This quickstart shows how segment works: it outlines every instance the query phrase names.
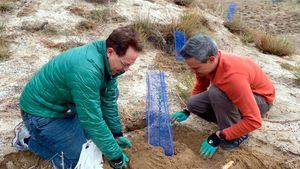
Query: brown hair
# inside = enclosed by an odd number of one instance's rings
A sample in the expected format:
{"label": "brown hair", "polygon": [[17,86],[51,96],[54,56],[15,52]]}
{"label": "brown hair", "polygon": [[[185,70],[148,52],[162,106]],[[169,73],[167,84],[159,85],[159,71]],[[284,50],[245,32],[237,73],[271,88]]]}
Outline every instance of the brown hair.
{"label": "brown hair", "polygon": [[143,46],[140,40],[140,38],[138,32],[131,26],[123,26],[125,27],[120,27],[114,30],[113,31],[109,36],[106,41],[106,47],[112,47],[120,57],[124,56],[128,48],[131,47],[137,51],[140,52],[143,50]]}

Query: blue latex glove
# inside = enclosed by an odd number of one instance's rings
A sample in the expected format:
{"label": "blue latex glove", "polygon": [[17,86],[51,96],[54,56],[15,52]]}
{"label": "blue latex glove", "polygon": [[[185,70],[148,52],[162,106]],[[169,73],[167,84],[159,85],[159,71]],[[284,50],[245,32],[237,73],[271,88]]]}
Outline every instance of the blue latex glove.
{"label": "blue latex glove", "polygon": [[110,161],[110,164],[113,169],[123,169],[127,167],[129,160],[129,159],[125,153],[123,152],[121,157],[116,160]]}
{"label": "blue latex glove", "polygon": [[182,110],[184,111],[176,112],[170,115],[172,123],[176,122],[174,121],[180,122],[184,121],[188,118],[190,114],[188,110]]}
{"label": "blue latex glove", "polygon": [[131,148],[132,146],[132,142],[126,137],[123,136],[121,137],[116,138],[116,140],[118,144],[121,148]]}
{"label": "blue latex glove", "polygon": [[213,155],[217,150],[220,144],[221,140],[214,132],[212,135],[211,135],[206,139],[204,141],[201,146],[200,153],[199,151],[200,155],[200,156],[204,156],[205,157],[211,158]]}

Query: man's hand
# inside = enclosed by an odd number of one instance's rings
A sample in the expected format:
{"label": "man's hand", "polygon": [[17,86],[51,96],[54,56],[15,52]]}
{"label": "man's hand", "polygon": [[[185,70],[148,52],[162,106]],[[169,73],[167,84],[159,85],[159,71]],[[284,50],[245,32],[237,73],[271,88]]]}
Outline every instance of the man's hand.
{"label": "man's hand", "polygon": [[189,117],[190,113],[188,110],[182,110],[184,111],[176,112],[170,115],[171,119],[171,122],[174,123],[175,121],[180,122],[184,121],[185,120]]}
{"label": "man's hand", "polygon": [[131,148],[132,146],[132,142],[126,137],[123,136],[121,137],[116,138],[116,140],[118,144],[121,148]]}
{"label": "man's hand", "polygon": [[115,160],[110,161],[110,166],[114,169],[123,169],[127,167],[129,160],[129,159],[125,153],[123,151],[122,156]]}
{"label": "man's hand", "polygon": [[214,133],[212,134],[206,139],[204,141],[201,146],[200,152],[199,152],[201,157],[202,156],[206,157],[211,158],[218,148],[220,144],[221,140],[217,135],[218,134]]}

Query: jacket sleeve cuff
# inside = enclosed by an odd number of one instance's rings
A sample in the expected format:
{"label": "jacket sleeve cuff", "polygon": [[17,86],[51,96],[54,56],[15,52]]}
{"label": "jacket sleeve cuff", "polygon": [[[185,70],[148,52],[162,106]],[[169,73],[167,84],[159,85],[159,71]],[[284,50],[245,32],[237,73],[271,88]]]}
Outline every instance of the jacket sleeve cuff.
{"label": "jacket sleeve cuff", "polygon": [[224,130],[221,130],[219,135],[221,139],[226,140],[226,136],[224,132],[222,131]]}
{"label": "jacket sleeve cuff", "polygon": [[120,157],[114,160],[111,160],[113,163],[122,164],[123,160],[123,153]]}
{"label": "jacket sleeve cuff", "polygon": [[188,116],[190,116],[190,112],[186,109],[184,109],[183,112],[185,114]]}
{"label": "jacket sleeve cuff", "polygon": [[114,138],[121,137],[123,136],[123,132],[112,132],[112,134]]}

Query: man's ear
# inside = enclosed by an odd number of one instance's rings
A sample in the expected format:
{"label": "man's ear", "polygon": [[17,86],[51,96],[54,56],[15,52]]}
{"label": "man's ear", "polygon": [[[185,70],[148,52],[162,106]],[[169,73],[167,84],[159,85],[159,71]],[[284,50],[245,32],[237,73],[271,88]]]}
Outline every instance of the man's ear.
{"label": "man's ear", "polygon": [[215,58],[215,56],[210,56],[209,59],[210,62],[214,62]]}
{"label": "man's ear", "polygon": [[108,47],[107,50],[107,57],[110,57],[111,55],[114,51],[115,50],[111,47]]}

